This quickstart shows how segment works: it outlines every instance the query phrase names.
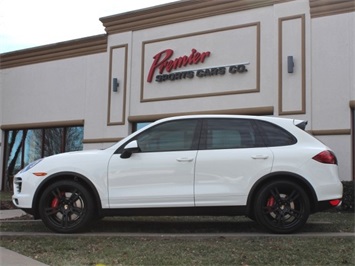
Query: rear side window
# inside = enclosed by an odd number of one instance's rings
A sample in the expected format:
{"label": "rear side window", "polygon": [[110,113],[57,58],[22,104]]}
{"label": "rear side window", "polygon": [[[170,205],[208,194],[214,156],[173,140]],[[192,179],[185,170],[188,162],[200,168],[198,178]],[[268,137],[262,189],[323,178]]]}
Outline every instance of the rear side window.
{"label": "rear side window", "polygon": [[258,147],[262,146],[256,134],[255,127],[253,121],[246,119],[205,119],[204,122],[203,131],[200,148],[203,149],[222,149],[245,148],[249,148]]}
{"label": "rear side window", "polygon": [[266,145],[266,146],[270,147],[277,146],[283,146],[292,145],[296,143],[297,143],[297,139],[290,133],[284,129],[274,124],[268,122],[262,121],[257,121],[260,131],[260,132]]}

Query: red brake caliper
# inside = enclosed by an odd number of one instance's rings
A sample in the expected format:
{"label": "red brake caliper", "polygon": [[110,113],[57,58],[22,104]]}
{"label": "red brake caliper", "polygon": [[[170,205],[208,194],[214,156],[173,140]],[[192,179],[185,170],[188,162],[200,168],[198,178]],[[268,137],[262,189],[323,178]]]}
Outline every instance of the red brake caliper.
{"label": "red brake caliper", "polygon": [[[58,207],[59,203],[59,199],[60,198],[56,197],[52,200],[51,205],[51,207],[54,208]],[[61,192],[60,195],[63,196],[64,194],[64,192]]]}
{"label": "red brake caliper", "polygon": [[59,200],[56,196],[52,201],[51,203],[51,207],[54,208],[56,208],[58,206]]}
{"label": "red brake caliper", "polygon": [[272,207],[273,206],[275,202],[275,198],[272,196],[271,195],[267,202],[267,207]]}

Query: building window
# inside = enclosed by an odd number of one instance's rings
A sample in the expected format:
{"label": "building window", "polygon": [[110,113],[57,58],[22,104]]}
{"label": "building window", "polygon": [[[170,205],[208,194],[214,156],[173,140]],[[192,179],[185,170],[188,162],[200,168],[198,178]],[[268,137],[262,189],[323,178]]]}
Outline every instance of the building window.
{"label": "building window", "polygon": [[33,129],[11,130],[5,131],[5,151],[3,165],[4,163],[3,184],[2,188],[6,190],[11,190],[13,177],[17,172],[31,162],[44,157],[64,152],[82,150],[83,148],[82,142],[83,138],[83,126],[78,126],[76,127],[59,127],[55,128]]}
{"label": "building window", "polygon": [[133,125],[133,129],[132,131],[134,132],[141,129],[146,126],[150,124],[151,123],[153,122],[137,122],[139,123],[134,123]]}
{"label": "building window", "polygon": [[351,108],[352,115],[351,113],[352,119],[352,151],[352,180],[355,180],[355,108],[353,108],[352,110]]}

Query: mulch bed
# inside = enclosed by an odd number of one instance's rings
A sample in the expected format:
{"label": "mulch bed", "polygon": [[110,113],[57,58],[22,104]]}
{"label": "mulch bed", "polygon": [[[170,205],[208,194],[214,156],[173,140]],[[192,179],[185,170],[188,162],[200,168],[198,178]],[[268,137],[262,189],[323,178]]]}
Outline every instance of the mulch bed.
{"label": "mulch bed", "polygon": [[12,202],[10,201],[1,201],[0,211],[1,210],[7,210],[14,209],[16,208]]}

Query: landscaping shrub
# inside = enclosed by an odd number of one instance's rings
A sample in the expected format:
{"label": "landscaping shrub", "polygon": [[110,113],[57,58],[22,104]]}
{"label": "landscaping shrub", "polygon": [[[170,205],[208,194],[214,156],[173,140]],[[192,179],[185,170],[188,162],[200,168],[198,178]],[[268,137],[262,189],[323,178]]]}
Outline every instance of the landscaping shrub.
{"label": "landscaping shrub", "polygon": [[340,206],[341,211],[352,212],[354,212],[355,199],[354,196],[354,189],[355,185],[354,181],[343,181],[343,197],[341,207]]}

